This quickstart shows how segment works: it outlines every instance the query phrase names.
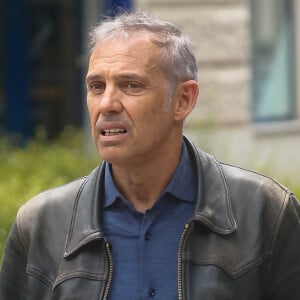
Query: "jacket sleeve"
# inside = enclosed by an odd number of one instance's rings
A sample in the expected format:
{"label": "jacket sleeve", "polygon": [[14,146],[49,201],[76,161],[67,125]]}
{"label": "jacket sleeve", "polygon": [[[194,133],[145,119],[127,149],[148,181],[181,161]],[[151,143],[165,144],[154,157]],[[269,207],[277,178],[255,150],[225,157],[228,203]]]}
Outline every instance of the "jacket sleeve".
{"label": "jacket sleeve", "polygon": [[276,240],[273,253],[271,257],[269,268],[270,272],[269,273],[268,288],[270,297],[267,299],[278,300],[300,300],[300,204],[294,196],[292,195],[289,200],[278,232],[277,240]]}
{"label": "jacket sleeve", "polygon": [[9,299],[18,300],[24,300],[29,299],[27,288],[26,261],[26,256],[25,251],[20,239],[18,231],[17,225],[18,224],[14,223],[11,229],[9,236],[7,240],[6,247],[4,253],[0,274],[0,299],[3,300]]}

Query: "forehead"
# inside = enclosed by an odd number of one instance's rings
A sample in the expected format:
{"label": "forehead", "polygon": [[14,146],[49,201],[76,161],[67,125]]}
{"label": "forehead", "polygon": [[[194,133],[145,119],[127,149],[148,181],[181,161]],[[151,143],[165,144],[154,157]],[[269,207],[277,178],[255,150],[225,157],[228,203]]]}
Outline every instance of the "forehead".
{"label": "forehead", "polygon": [[128,40],[122,39],[124,38],[110,40],[106,40],[96,45],[91,54],[89,64],[89,69],[96,67],[111,67],[125,65],[128,67],[135,67],[139,68],[144,67],[160,67],[160,54],[161,56],[160,48],[151,41],[146,35],[145,37],[135,37]]}

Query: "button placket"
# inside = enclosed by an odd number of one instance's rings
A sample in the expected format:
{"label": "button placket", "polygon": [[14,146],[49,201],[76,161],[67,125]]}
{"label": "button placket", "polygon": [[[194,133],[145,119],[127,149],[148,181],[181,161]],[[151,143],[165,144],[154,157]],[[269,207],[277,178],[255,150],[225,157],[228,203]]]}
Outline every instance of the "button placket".
{"label": "button placket", "polygon": [[154,297],[156,293],[156,290],[153,288],[151,288],[148,290],[148,294],[150,297]]}
{"label": "button placket", "polygon": [[145,236],[144,234],[144,238],[147,242],[148,241],[151,239],[151,235],[149,231],[146,231]]}

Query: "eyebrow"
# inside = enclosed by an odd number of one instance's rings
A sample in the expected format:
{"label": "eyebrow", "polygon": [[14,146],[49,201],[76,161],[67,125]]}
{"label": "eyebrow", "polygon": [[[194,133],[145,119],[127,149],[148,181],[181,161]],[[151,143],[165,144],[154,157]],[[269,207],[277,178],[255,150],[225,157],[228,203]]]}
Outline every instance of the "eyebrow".
{"label": "eyebrow", "polygon": [[88,74],[86,77],[86,82],[91,81],[98,80],[102,78],[102,76],[97,74]]}

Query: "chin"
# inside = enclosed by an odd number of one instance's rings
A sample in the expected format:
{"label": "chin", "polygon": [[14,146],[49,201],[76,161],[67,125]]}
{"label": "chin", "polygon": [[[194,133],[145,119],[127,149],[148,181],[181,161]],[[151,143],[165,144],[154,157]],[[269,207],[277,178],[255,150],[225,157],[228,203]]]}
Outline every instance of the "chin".
{"label": "chin", "polygon": [[102,159],[106,161],[111,164],[117,164],[119,161],[119,163],[123,161],[121,153],[115,149],[107,148],[103,149],[99,149],[98,147],[98,151]]}

